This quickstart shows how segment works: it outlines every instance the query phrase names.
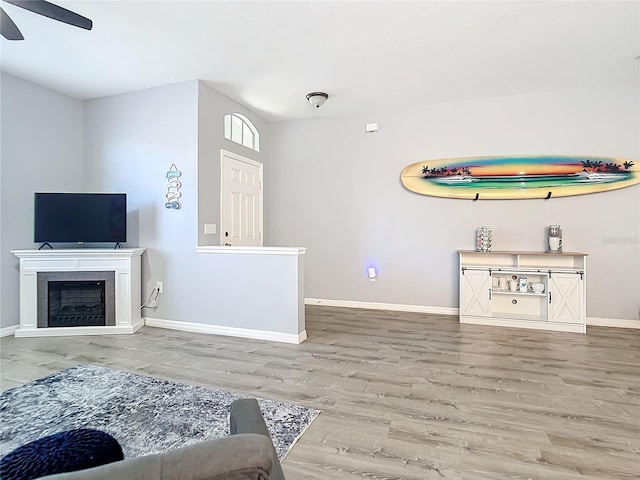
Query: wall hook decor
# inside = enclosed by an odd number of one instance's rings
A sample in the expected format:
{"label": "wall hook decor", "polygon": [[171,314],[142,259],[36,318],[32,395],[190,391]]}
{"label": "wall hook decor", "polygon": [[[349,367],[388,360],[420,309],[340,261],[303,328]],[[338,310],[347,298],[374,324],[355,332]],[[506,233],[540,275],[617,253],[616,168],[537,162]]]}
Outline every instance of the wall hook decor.
{"label": "wall hook decor", "polygon": [[181,209],[181,204],[179,200],[181,196],[179,189],[181,188],[181,183],[179,179],[181,173],[175,164],[172,164],[169,170],[166,174],[167,182],[167,188],[165,208],[170,209]]}

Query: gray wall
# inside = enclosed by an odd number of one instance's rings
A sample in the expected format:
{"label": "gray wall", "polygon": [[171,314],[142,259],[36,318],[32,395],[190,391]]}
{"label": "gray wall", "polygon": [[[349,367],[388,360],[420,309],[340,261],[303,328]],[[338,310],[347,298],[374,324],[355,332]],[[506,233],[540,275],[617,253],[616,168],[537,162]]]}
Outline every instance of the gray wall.
{"label": "gray wall", "polygon": [[83,191],[84,164],[83,159],[84,120],[82,102],[32,83],[2,73],[0,80],[1,106],[0,199],[0,328],[19,324],[19,294],[18,259],[9,252],[14,249],[34,248],[33,235],[33,194],[37,191]]}
{"label": "gray wall", "polygon": [[[97,191],[125,192],[128,196],[128,238],[125,246],[147,248],[142,260],[143,300],[149,295],[156,281],[163,281],[165,293],[155,314],[163,318],[179,319],[190,316],[191,283],[198,281],[191,274],[197,260],[195,249],[197,242],[197,99],[198,81],[190,81],[142,91],[87,101],[85,106],[86,128],[85,149],[87,188]],[[166,173],[174,163],[181,172],[181,210],[165,209],[167,186]],[[151,312],[143,310],[143,316]]]}
{"label": "gray wall", "polygon": [[[198,211],[198,245],[220,245],[220,177],[221,173],[220,156],[220,150],[223,149],[265,164],[263,173],[265,183],[271,172],[268,164],[269,140],[269,124],[251,111],[217,91],[204,82],[200,81],[198,91],[198,196],[199,200]],[[224,138],[223,116],[229,113],[239,113],[249,118],[260,133],[260,152],[256,152],[243,146],[230,141]],[[216,224],[218,233],[214,235],[203,235],[204,223]],[[265,228],[264,237],[266,246],[268,241],[268,231],[269,219],[267,209],[264,211],[264,224]],[[268,203],[268,192],[264,192],[264,205]]]}
{"label": "gray wall", "polygon": [[[271,175],[266,187],[270,192],[271,236],[272,245],[306,246],[306,296],[312,298],[444,307],[458,307],[457,249],[473,249],[475,228],[484,225],[494,227],[494,249],[544,250],[545,226],[559,223],[564,230],[565,250],[588,252],[587,316],[638,320],[640,304],[640,186],[599,194],[544,200],[469,201],[422,196],[408,191],[400,184],[400,171],[411,163],[449,157],[519,154],[562,154],[627,157],[640,162],[640,101],[637,84],[563,91],[424,106],[368,114],[279,123],[272,126]],[[366,267],[374,263],[380,271],[377,282],[366,279]],[[365,135],[364,124],[379,121],[381,132]]]}
{"label": "gray wall", "polygon": [[[296,285],[289,291],[284,291],[273,279],[274,269],[286,267],[283,257],[232,256],[195,253],[201,225],[198,210],[204,209],[202,222],[216,222],[219,206],[219,193],[207,197],[209,189],[219,190],[220,147],[234,149],[222,141],[222,113],[236,112],[251,113],[196,80],[142,91],[93,100],[86,102],[86,159],[87,185],[97,191],[120,191],[128,193],[129,225],[127,246],[147,248],[142,260],[143,299],[148,297],[157,280],[165,283],[158,310],[144,309],[143,316],[157,319],[296,334],[297,325],[290,322],[285,315],[267,316],[264,311],[283,311],[278,302],[285,306],[296,302],[282,300],[297,293]],[[165,210],[166,173],[173,162],[181,172],[181,210]],[[259,128],[265,126],[262,120],[251,117]],[[268,148],[260,156],[260,161],[267,158]],[[261,141],[266,142],[267,135],[261,130]],[[287,315],[297,319],[297,311]],[[210,208],[201,205],[212,202]]]}

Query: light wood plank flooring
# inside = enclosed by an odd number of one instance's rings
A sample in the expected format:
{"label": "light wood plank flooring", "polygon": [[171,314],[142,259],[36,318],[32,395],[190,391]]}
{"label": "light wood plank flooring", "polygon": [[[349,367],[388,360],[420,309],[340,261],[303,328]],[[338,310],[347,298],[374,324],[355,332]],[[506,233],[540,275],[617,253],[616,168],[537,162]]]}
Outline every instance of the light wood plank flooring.
{"label": "light wood plank flooring", "polygon": [[640,330],[589,327],[587,335],[466,325],[459,325],[455,317],[310,306],[306,308],[308,340],[301,346],[183,332],[146,327],[132,336],[57,337],[32,339],[1,339],[1,388],[7,389],[79,363],[92,363],[144,374],[318,408],[323,411],[284,460],[283,468],[289,480],[304,479],[622,479],[639,478],[640,466]]}

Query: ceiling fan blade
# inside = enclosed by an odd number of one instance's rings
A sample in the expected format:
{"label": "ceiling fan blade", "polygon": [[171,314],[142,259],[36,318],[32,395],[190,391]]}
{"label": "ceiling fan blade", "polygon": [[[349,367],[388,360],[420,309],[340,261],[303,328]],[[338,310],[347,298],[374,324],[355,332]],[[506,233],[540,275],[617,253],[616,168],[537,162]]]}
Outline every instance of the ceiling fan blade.
{"label": "ceiling fan blade", "polygon": [[93,22],[89,19],[66,9],[44,0],[3,0],[6,2],[32,12],[61,22],[67,24],[88,30],[92,30]]}
{"label": "ceiling fan blade", "polygon": [[16,25],[4,10],[0,7],[0,34],[4,37],[9,40],[24,40],[24,38],[20,31]]}

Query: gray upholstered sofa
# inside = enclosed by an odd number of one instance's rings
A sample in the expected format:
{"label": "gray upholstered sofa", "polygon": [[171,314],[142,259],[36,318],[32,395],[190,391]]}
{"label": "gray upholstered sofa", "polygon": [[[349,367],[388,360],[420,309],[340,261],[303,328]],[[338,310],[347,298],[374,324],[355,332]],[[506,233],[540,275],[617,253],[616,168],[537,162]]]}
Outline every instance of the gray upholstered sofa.
{"label": "gray upholstered sofa", "polygon": [[128,459],[84,470],[44,477],[48,480],[212,480],[284,480],[283,473],[261,412],[256,399],[241,399],[232,403],[230,414],[230,435],[227,437],[177,449],[166,453]]}

